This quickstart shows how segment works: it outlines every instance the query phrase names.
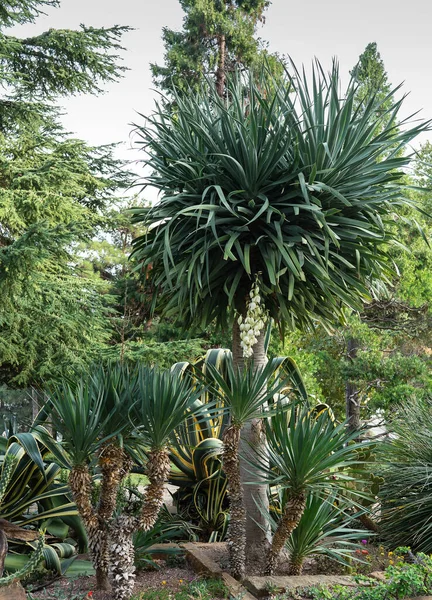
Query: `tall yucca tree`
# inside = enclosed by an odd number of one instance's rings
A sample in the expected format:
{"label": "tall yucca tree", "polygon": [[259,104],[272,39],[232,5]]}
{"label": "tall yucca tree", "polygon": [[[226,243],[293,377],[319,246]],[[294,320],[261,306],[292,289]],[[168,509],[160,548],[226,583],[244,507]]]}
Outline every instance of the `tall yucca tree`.
{"label": "tall yucca tree", "polygon": [[[246,302],[253,283],[257,280],[266,314],[284,326],[306,327],[318,319],[329,324],[344,316],[344,308],[357,309],[368,295],[367,280],[384,278],[390,270],[386,252],[393,237],[394,214],[409,201],[403,197],[402,175],[411,158],[401,152],[427,125],[422,123],[411,126],[397,118],[403,101],[397,99],[389,111],[387,101],[373,97],[356,106],[356,83],[351,80],[343,93],[336,61],[327,75],[318,62],[313,66],[310,80],[293,66],[282,84],[272,85],[264,76],[260,85],[238,73],[227,84],[227,94],[221,99],[211,82],[199,93],[175,97],[175,105],[162,99],[145,123],[136,127],[138,140],[146,154],[143,162],[149,172],[146,182],[161,191],[160,199],[152,206],[135,209],[135,221],[143,223],[146,233],[134,241],[134,255],[157,290],[155,302],[165,313],[178,316],[187,327],[194,324],[205,325],[213,321],[233,328],[233,355],[236,366],[244,363],[237,315],[245,316]],[[246,489],[248,549],[265,540],[258,523],[262,518],[250,491]],[[264,335],[260,335],[253,349],[254,365],[265,364]],[[249,441],[259,443],[249,427]]]}

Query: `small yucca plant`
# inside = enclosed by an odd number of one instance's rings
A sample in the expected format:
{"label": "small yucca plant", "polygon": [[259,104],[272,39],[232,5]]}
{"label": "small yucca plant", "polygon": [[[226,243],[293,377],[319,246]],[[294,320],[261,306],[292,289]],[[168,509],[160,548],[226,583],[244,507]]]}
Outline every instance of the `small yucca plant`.
{"label": "small yucca plant", "polygon": [[349,487],[362,464],[358,449],[364,445],[352,442],[358,434],[347,432],[345,424],[336,425],[328,411],[324,411],[316,417],[312,415],[308,407],[292,405],[287,413],[278,412],[268,420],[266,429],[270,463],[257,459],[256,464],[260,469],[263,477],[268,484],[284,489],[287,499],[280,519],[274,534],[267,561],[266,574],[272,574],[275,568],[281,551],[299,524],[306,508],[308,495],[312,493],[327,497],[332,491]]}

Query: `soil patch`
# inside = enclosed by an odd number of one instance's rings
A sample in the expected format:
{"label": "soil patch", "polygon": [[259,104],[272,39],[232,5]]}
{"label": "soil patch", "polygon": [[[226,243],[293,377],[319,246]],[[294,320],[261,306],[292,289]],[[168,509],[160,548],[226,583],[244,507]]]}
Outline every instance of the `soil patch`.
{"label": "soil patch", "polygon": [[[95,576],[82,576],[72,580],[66,578],[62,578],[43,590],[36,592],[32,592],[32,598],[40,600],[54,600],[63,599],[68,600],[72,598],[78,600],[83,600],[88,598],[92,600],[113,600],[113,596],[110,592],[95,591]],[[174,592],[179,590],[184,583],[188,583],[197,578],[197,576],[187,565],[179,567],[168,567],[164,561],[156,561],[161,568],[157,570],[149,570],[139,571],[137,574],[134,591],[135,595],[145,591],[166,589]]]}

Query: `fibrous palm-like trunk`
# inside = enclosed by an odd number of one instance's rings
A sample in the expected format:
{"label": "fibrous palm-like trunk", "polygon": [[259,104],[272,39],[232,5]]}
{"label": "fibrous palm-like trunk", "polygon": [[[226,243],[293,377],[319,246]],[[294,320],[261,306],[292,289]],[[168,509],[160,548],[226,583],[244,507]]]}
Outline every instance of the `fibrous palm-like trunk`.
{"label": "fibrous palm-like trunk", "polygon": [[149,454],[146,472],[149,482],[144,495],[144,503],[139,517],[128,515],[122,515],[113,521],[110,528],[111,540],[111,559],[113,567],[113,590],[115,600],[124,600],[130,597],[133,591],[135,576],[133,539],[133,534],[136,530],[141,529],[148,531],[154,526],[163,503],[164,489],[170,470],[169,452],[165,449],[154,449]]}
{"label": "fibrous palm-like trunk", "polygon": [[223,460],[223,467],[227,478],[229,495],[230,509],[230,518],[228,532],[228,543],[231,573],[234,577],[240,580],[244,578],[245,572],[246,548],[246,511],[244,503],[243,490],[241,479],[239,453],[240,437],[241,429],[233,425],[226,429],[224,436],[224,442],[222,458]]}
{"label": "fibrous palm-like trunk", "polygon": [[304,558],[298,555],[292,554],[294,555],[291,555],[289,564],[288,573],[289,576],[298,576],[302,574],[304,559]]}
{"label": "fibrous palm-like trunk", "polygon": [[297,527],[304,512],[306,505],[306,494],[302,491],[291,496],[285,505],[284,512],[274,535],[268,557],[265,575],[272,575],[277,564],[280,553],[284,546],[286,541],[290,535]]}
{"label": "fibrous palm-like trunk", "polygon": [[129,471],[132,465],[132,461],[125,451],[116,444],[111,443],[103,445],[99,453],[98,461],[102,477],[99,503],[98,508],[98,526],[97,531],[93,531],[89,539],[89,544],[91,548],[93,560],[95,565],[97,584],[98,589],[108,590],[112,587],[109,582],[110,548],[110,536],[108,522],[112,515],[115,509],[118,491],[121,481]]}
{"label": "fibrous palm-like trunk", "polygon": [[129,599],[133,592],[135,580],[134,552],[133,541],[133,534],[138,528],[139,522],[138,518],[131,515],[121,515],[112,522],[110,527],[112,576],[113,584],[113,594],[115,600],[124,600]]}
{"label": "fibrous palm-like trunk", "polygon": [[147,532],[154,526],[163,503],[165,485],[170,472],[170,463],[169,452],[165,449],[155,449],[150,452],[148,458],[146,473],[149,480],[149,484],[146,488],[144,499],[144,505],[140,517],[140,528]]}
{"label": "fibrous palm-like trunk", "polygon": [[[243,425],[240,446],[240,462],[244,501],[247,516],[245,528],[246,538],[246,559],[254,562],[265,554],[269,548],[270,532],[269,524],[264,515],[269,505],[267,484],[257,483],[249,483],[254,480],[258,482],[261,477],[261,472],[254,473],[254,467],[243,457],[248,457],[253,464],[258,456],[261,462],[265,461],[267,451],[261,419],[255,419]],[[257,342],[253,347],[253,359],[255,368],[264,367],[267,363],[267,358],[265,350],[265,327],[258,338]],[[233,363],[235,368],[241,368],[245,365],[240,342],[240,329],[235,321],[233,333]]]}
{"label": "fibrous palm-like trunk", "polygon": [[108,577],[109,567],[109,557],[107,551],[107,533],[105,527],[101,528],[99,517],[91,503],[92,487],[92,479],[87,465],[77,465],[72,468],[69,477],[69,484],[79,513],[82,519],[87,532],[89,548],[97,578],[97,589],[109,590],[110,586]]}

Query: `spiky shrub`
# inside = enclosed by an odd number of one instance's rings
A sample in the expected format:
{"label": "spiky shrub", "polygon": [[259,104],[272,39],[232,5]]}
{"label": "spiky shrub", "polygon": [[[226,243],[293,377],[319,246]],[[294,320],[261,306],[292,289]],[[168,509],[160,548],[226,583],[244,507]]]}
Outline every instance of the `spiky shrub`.
{"label": "spiky shrub", "polygon": [[[170,446],[170,456],[173,467],[169,476],[169,482],[179,487],[174,497],[179,510],[199,526],[200,536],[204,541],[220,541],[224,539],[227,523],[227,509],[226,478],[222,468],[221,454],[222,448],[222,436],[228,417],[221,411],[215,414],[213,410],[206,414],[206,406],[218,404],[209,385],[203,391],[196,405],[203,407],[199,416],[189,416],[176,431]],[[192,381],[207,381],[209,364],[213,366],[220,372],[224,374],[226,361],[231,353],[224,349],[210,349],[203,358],[193,363],[185,362],[173,364],[172,369],[182,375],[190,377]]]}
{"label": "spiky shrub", "polygon": [[258,459],[256,465],[260,468],[263,477],[269,484],[286,490],[286,502],[274,534],[267,562],[266,573],[272,574],[276,566],[279,555],[287,541],[299,524],[306,508],[308,495],[312,493],[319,494],[325,498],[333,491],[349,488],[355,477],[361,470],[362,463],[358,450],[364,445],[353,442],[357,433],[348,433],[344,424],[336,425],[327,410],[315,417],[307,407],[294,405],[285,413],[278,412],[266,421],[266,431],[269,450],[270,464]]}
{"label": "spiky shrub", "polygon": [[[80,552],[85,552],[87,547],[87,537],[76,507],[71,500],[68,486],[60,481],[61,465],[53,459],[52,447],[59,449],[58,445],[42,424],[42,420],[38,418],[34,422],[32,430],[24,433],[15,431],[9,438],[2,438],[0,457],[0,519],[7,535],[10,539],[7,560],[8,569],[16,571],[24,567],[31,549],[27,543],[38,538],[37,530],[47,528],[49,533],[63,539],[69,537],[69,528],[74,529]],[[64,541],[56,544],[47,543],[44,547],[44,567],[61,575],[74,559],[75,547]],[[25,522],[25,530],[17,527]]]}
{"label": "spiky shrub", "polygon": [[[66,453],[65,466],[70,468],[69,483],[77,508],[87,530],[90,551],[96,572],[98,589],[110,589],[108,577],[110,560],[109,533],[109,520],[112,516],[120,483],[127,474],[132,465],[132,461],[124,446],[130,439],[132,428],[127,417],[129,408],[133,402],[137,379],[136,371],[130,370],[127,366],[114,364],[107,367],[95,367],[90,374],[58,385],[49,390],[52,422],[56,430],[62,433],[62,444],[63,454],[53,449],[57,458],[65,460],[64,453]],[[99,466],[101,477],[99,503],[93,506],[92,499],[93,468],[95,463]]]}
{"label": "spiky shrub", "polygon": [[[180,373],[188,373],[193,379],[202,380],[207,384],[200,398],[203,408],[199,418],[189,417],[176,432],[175,438],[170,448],[172,462],[175,467],[170,474],[170,482],[180,487],[175,496],[180,509],[185,511],[191,518],[199,523],[201,535],[205,535],[211,541],[220,541],[225,535],[227,524],[227,508],[228,504],[226,480],[222,465],[221,455],[223,447],[223,436],[230,419],[229,411],[221,410],[218,414],[206,413],[205,406],[213,403],[217,406],[224,407],[224,398],[216,393],[214,387],[213,368],[227,382],[229,374],[227,366],[232,360],[232,352],[226,349],[210,349],[204,357],[195,363],[176,363],[172,368]],[[271,358],[272,372],[275,376],[279,373],[286,380],[284,394],[289,397],[307,399],[307,394],[302,378],[294,361],[288,357]]]}
{"label": "spiky shrub", "polygon": [[[114,595],[116,600],[122,600],[132,593],[134,582],[134,565],[133,532],[140,529],[146,532],[150,531],[156,522],[160,510],[163,504],[164,487],[168,478],[170,470],[169,445],[174,435],[175,430],[179,428],[188,415],[193,415],[202,409],[197,401],[203,392],[200,385],[192,385],[188,377],[182,377],[174,371],[160,371],[156,369],[142,368],[138,372],[137,397],[129,412],[129,421],[134,424],[135,431],[134,436],[137,449],[144,450],[147,456],[146,473],[149,480],[144,496],[142,507],[138,515],[122,514],[115,518],[110,527]],[[212,408],[208,406],[207,411]]]}
{"label": "spiky shrub", "polygon": [[[178,373],[145,367],[130,370],[126,365],[110,365],[94,369],[92,374],[82,377],[76,382],[67,382],[51,390],[52,420],[56,429],[62,433],[63,459],[65,453],[71,466],[69,481],[76,504],[88,532],[89,544],[100,587],[109,587],[108,573],[112,573],[112,584],[115,600],[123,600],[131,595],[134,583],[134,555],[132,535],[138,528],[148,532],[155,523],[163,501],[163,491],[170,467],[168,444],[174,430],[179,427],[188,414],[193,415],[199,408],[196,401],[203,392],[198,384],[192,385],[187,377],[180,377]],[[127,475],[134,461],[145,462],[149,481],[139,512],[126,510],[120,514],[115,514],[115,506],[120,484]],[[92,484],[95,465],[100,471],[101,482],[98,505],[92,504]]]}
{"label": "spiky shrub", "polygon": [[380,445],[379,458],[383,466],[382,474],[384,481],[379,494],[382,504],[380,527],[383,536],[389,546],[409,545],[414,549],[427,553],[432,553],[432,481],[431,477],[432,461],[432,400],[413,398],[407,405],[399,406],[395,417],[388,427],[392,434],[391,440]]}

